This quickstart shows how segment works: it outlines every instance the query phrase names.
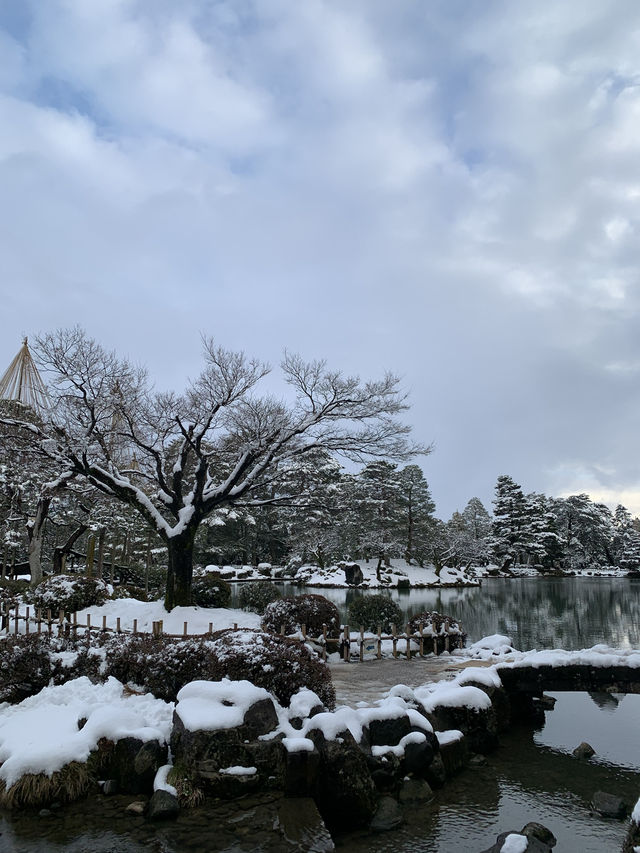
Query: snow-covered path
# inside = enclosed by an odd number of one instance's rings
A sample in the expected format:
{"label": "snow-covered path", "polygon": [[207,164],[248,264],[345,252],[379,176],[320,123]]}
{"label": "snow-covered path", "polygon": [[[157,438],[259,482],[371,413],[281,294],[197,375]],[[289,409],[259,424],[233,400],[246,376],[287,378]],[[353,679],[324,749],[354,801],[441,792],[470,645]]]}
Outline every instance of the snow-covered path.
{"label": "snow-covered path", "polygon": [[414,688],[428,683],[451,679],[463,669],[469,666],[486,666],[492,663],[478,660],[458,660],[454,658],[441,656],[422,659],[415,658],[410,661],[399,659],[387,659],[348,663],[341,662],[330,664],[332,678],[336,693],[336,704],[355,707],[361,702],[372,704],[383,697],[391,687],[401,684]]}

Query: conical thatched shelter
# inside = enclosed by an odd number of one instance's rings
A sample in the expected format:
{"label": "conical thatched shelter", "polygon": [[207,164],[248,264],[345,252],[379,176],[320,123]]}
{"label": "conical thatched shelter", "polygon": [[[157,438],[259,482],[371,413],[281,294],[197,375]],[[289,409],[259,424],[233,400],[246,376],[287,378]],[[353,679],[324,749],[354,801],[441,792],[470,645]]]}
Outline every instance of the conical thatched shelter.
{"label": "conical thatched shelter", "polygon": [[25,337],[21,348],[0,379],[0,399],[16,402],[22,405],[31,407],[40,416],[48,407],[48,398],[46,389],[31,355],[28,345],[28,339]]}

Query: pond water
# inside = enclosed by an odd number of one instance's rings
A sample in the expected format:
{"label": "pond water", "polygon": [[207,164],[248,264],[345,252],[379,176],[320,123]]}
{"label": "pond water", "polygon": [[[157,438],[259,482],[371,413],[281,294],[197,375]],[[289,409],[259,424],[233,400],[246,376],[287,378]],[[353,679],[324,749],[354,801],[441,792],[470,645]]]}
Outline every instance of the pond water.
{"label": "pond water", "polygon": [[[622,649],[640,647],[640,581],[621,578],[524,578],[520,579],[488,579],[479,587],[437,589],[392,590],[387,593],[398,603],[406,619],[415,613],[434,610],[453,617],[461,622],[471,642],[495,633],[506,634],[512,638],[515,647],[521,650],[549,648],[580,649],[603,643]],[[335,603],[344,622],[349,623],[348,610],[350,602],[362,595],[380,594],[378,590],[307,588],[284,584],[284,595],[295,595],[304,592],[320,593]],[[238,585],[234,584],[233,596],[237,601]]]}
{"label": "pond water", "polygon": [[[621,795],[632,805],[640,794],[640,739],[636,736],[640,712],[640,695],[554,694],[558,700],[541,730],[516,729],[501,737],[501,747],[488,757],[488,765],[467,770],[449,782],[430,804],[405,811],[406,824],[398,831],[377,837],[360,832],[337,839],[338,849],[360,853],[476,853],[491,846],[500,831],[521,829],[531,819],[547,825],[557,837],[559,853],[615,853],[621,849],[626,829],[625,822],[604,820],[590,813],[589,802],[596,789]],[[581,648],[602,642],[623,648],[640,647],[640,582],[621,579],[525,579],[485,581],[480,589],[419,590],[395,595],[405,614],[435,609],[461,620],[472,641],[493,633],[508,633],[517,648]],[[50,853],[66,850],[70,853],[155,850],[164,853],[195,853],[202,850],[235,853],[277,850],[277,842],[268,826],[259,834],[260,804],[248,803],[244,812],[234,805],[226,816],[209,808],[184,813],[176,824],[155,827],[124,813],[127,798],[94,798],[44,818],[33,815],[4,816],[0,824],[0,850],[18,853]],[[333,599],[345,618],[353,590],[316,590]],[[569,754],[582,739],[592,744],[597,754],[589,763],[579,762]]]}

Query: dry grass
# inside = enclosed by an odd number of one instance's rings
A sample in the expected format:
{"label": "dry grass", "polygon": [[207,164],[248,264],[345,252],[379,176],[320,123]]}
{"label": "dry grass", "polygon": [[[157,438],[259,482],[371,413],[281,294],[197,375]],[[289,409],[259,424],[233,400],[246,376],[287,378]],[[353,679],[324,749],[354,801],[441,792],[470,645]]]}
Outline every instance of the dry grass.
{"label": "dry grass", "polygon": [[50,776],[43,774],[25,774],[7,790],[3,782],[0,788],[0,806],[7,808],[40,807],[56,802],[67,803],[85,797],[93,783],[86,765],[75,761],[66,765],[60,770],[55,772]]}
{"label": "dry grass", "polygon": [[167,782],[176,788],[179,805],[186,808],[193,808],[198,806],[204,801],[205,797],[204,792],[194,784],[190,774],[181,764],[177,764],[172,767],[167,776]]}

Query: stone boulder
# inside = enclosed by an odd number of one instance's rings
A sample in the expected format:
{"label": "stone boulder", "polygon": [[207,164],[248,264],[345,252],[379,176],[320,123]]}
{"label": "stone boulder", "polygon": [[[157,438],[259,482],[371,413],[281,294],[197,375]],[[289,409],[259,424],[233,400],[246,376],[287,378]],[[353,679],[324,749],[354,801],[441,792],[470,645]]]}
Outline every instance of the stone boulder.
{"label": "stone boulder", "polygon": [[621,819],[625,817],[629,810],[627,805],[624,800],[617,796],[604,791],[596,791],[593,796],[591,802],[592,809],[603,817]]}
{"label": "stone boulder", "polygon": [[591,745],[585,742],[582,742],[573,750],[572,755],[578,759],[589,760],[594,754],[595,756],[595,751]]}
{"label": "stone boulder", "polygon": [[154,792],[147,806],[145,814],[148,820],[154,821],[172,819],[176,819],[180,811],[177,798],[166,790],[159,790]]}
{"label": "stone boulder", "polygon": [[364,754],[349,731],[340,733],[340,741],[325,740],[321,730],[315,729],[310,734],[320,755],[320,769],[315,799],[319,810],[330,830],[339,829],[353,829],[367,826],[375,814],[378,799],[376,789]]}
{"label": "stone boulder", "polygon": [[380,800],[374,816],[369,827],[372,832],[380,833],[394,830],[400,827],[404,821],[402,815],[400,808],[396,800],[389,796],[383,796]]}
{"label": "stone boulder", "polygon": [[345,575],[345,581],[347,584],[356,586],[361,584],[364,580],[364,576],[361,567],[356,563],[343,563],[342,565]]}
{"label": "stone boulder", "polygon": [[557,840],[553,833],[548,828],[541,824],[536,822],[530,822],[525,825],[521,831],[521,834],[526,836],[535,838],[552,848],[556,846]]}
{"label": "stone boulder", "polygon": [[[511,840],[512,846],[520,840],[520,847],[515,849],[522,849],[523,853],[552,853],[552,847],[542,841],[536,837],[532,836],[528,836],[514,831],[509,831],[499,834],[496,841],[491,847],[481,852],[484,853],[502,853],[506,841],[509,836],[516,836]],[[526,847],[521,846],[526,842]]]}
{"label": "stone boulder", "polygon": [[102,761],[101,776],[111,782],[110,791],[131,794],[152,794],[153,784],[157,770],[168,761],[168,747],[155,741],[145,741],[132,737],[125,737],[112,744],[106,743],[101,744]]}

